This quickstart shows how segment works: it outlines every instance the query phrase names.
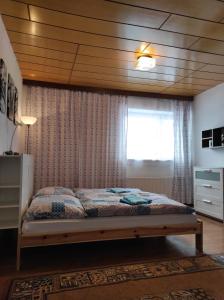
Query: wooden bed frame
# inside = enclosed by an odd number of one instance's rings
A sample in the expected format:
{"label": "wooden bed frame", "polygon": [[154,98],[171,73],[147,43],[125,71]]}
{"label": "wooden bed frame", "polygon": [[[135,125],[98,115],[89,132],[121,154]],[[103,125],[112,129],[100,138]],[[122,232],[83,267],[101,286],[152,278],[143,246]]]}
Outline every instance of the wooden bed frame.
{"label": "wooden bed frame", "polygon": [[20,270],[21,262],[21,249],[31,247],[55,245],[68,244],[99,241],[114,240],[124,239],[139,238],[156,237],[172,235],[176,235],[195,234],[195,238],[196,248],[197,253],[203,253],[203,225],[202,221],[198,219],[197,223],[193,224],[169,225],[165,226],[147,227],[140,227],[123,229],[109,230],[90,231],[84,232],[56,234],[43,235],[37,236],[22,236],[21,225],[18,233],[17,256],[17,262],[16,264],[17,270]]}
{"label": "wooden bed frame", "polygon": [[21,249],[31,247],[35,247],[53,245],[67,244],[100,241],[113,240],[137,238],[157,237],[161,236],[176,235],[195,234],[196,248],[197,252],[202,253],[203,251],[203,225],[201,220],[197,220],[196,224],[181,224],[171,225],[151,226],[116,229],[81,232],[77,232],[58,234],[54,234],[34,236],[24,236],[22,233],[22,224],[23,216],[32,198],[33,192],[33,163],[32,156],[29,155],[29,163],[24,170],[28,170],[24,179],[23,186],[23,191],[21,195],[19,211],[18,236],[17,247],[17,257],[16,266],[17,270],[20,270],[21,260]]}
{"label": "wooden bed frame", "polygon": [[17,257],[16,266],[17,270],[20,270],[21,262],[21,249],[30,247],[34,247],[54,245],[68,244],[99,241],[114,240],[124,239],[139,238],[156,237],[174,235],[195,234],[196,249],[198,253],[203,253],[203,223],[199,218],[195,224],[181,224],[169,225],[137,227],[129,228],[92,231],[57,234],[42,235],[36,236],[24,236],[22,233],[22,224],[23,216],[32,198],[33,192],[33,169],[32,158],[30,155],[30,163],[29,172],[27,172],[26,180],[24,180],[24,186],[25,192],[22,193],[19,211],[18,242],[17,240]]}

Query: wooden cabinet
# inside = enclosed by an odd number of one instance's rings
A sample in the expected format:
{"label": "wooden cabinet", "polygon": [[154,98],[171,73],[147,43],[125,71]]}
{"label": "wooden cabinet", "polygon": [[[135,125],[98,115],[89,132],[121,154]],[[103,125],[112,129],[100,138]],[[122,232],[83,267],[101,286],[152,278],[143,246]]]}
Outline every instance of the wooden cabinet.
{"label": "wooden cabinet", "polygon": [[197,211],[216,218],[222,220],[224,219],[223,204],[223,173],[224,168],[211,168],[213,169],[194,167],[194,206],[196,211]]}
{"label": "wooden cabinet", "polygon": [[31,155],[22,154],[17,156],[0,156],[0,229],[18,228],[21,220],[22,215],[26,207],[25,207],[24,203],[27,203],[27,199],[31,198],[33,191],[33,160]]}

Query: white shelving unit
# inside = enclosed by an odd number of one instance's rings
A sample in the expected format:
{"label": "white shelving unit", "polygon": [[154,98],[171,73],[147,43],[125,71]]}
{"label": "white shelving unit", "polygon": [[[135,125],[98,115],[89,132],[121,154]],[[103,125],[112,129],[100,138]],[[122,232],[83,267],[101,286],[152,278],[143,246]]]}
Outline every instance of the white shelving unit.
{"label": "white shelving unit", "polygon": [[32,196],[33,188],[33,160],[31,155],[21,154],[23,155],[9,156],[0,156],[0,229],[5,229],[18,228],[20,224],[23,212],[25,208],[23,204],[28,199]]}

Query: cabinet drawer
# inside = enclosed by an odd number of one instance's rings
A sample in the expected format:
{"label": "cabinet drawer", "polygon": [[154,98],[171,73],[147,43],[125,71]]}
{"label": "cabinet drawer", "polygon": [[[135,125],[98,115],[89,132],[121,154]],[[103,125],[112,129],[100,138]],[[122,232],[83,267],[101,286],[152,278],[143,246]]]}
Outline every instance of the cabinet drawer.
{"label": "cabinet drawer", "polygon": [[195,179],[194,184],[198,186],[201,186],[214,189],[220,189],[222,188],[221,183],[220,181],[213,181],[205,180]]}
{"label": "cabinet drawer", "polygon": [[221,180],[221,170],[219,169],[203,169],[201,170],[195,170],[195,179],[202,180],[211,181],[220,182]]}
{"label": "cabinet drawer", "polygon": [[207,203],[211,205],[215,205],[221,207],[223,207],[223,202],[218,195],[218,197],[217,197],[213,195],[207,195],[209,194],[205,195],[199,193],[194,195],[195,201],[200,201],[204,203]]}
{"label": "cabinet drawer", "polygon": [[206,197],[212,197],[218,199],[219,199],[220,203],[222,200],[222,193],[220,189],[219,188],[215,188],[210,185],[204,185],[206,184],[198,185],[198,184],[194,186],[195,191],[195,195],[200,195]]}
{"label": "cabinet drawer", "polygon": [[219,206],[215,205],[214,203],[206,202],[205,202],[201,200],[196,200],[195,203],[195,210],[202,213],[215,217],[221,219],[223,219],[223,209]]}

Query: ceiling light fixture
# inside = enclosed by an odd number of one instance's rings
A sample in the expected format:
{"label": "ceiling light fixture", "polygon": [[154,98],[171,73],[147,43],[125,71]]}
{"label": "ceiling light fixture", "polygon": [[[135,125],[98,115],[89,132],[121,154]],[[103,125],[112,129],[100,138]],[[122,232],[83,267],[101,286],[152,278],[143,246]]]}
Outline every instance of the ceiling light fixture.
{"label": "ceiling light fixture", "polygon": [[156,59],[151,56],[151,55],[147,53],[142,53],[144,54],[139,54],[137,58],[136,69],[139,70],[143,71],[147,71],[155,67],[156,63]]}

